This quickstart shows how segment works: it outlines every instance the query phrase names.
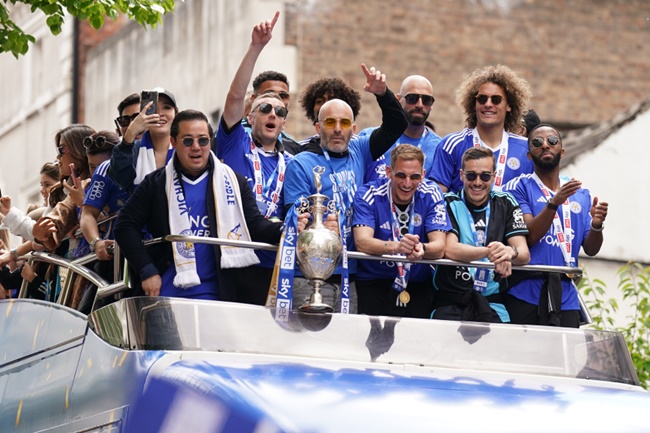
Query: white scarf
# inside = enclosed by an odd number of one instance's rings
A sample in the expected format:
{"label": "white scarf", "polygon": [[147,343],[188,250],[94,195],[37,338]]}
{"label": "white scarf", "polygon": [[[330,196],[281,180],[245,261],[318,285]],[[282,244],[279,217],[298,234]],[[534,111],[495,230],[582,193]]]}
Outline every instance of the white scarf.
{"label": "white scarf", "polygon": [[[230,167],[221,162],[210,152],[214,168],[212,176],[213,189],[218,236],[220,238],[250,241],[250,237],[244,215],[238,181],[235,174]],[[189,213],[182,188],[179,174],[174,167],[174,157],[171,157],[165,168],[165,187],[168,203],[170,234],[191,234],[191,228]],[[173,250],[176,273],[173,283],[175,287],[186,288],[200,284],[200,279],[196,270],[196,265],[194,244],[190,242],[174,242]],[[221,268],[238,268],[258,264],[259,260],[252,249],[238,247],[221,246]]]}

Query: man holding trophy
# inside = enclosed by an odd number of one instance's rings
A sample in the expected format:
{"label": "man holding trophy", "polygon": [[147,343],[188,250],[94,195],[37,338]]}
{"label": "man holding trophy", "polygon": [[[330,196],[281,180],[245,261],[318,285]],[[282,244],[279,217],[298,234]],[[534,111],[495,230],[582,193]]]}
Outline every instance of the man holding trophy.
{"label": "man holding trophy", "polygon": [[[341,265],[337,266],[333,276],[325,280],[322,286],[322,300],[325,305],[336,306],[341,297],[340,307],[335,310],[347,313],[356,313],[355,292],[353,281],[357,265],[351,260],[348,267],[346,251],[354,248],[351,231],[352,202],[357,189],[362,185],[365,168],[374,160],[384,154],[401,135],[408,125],[404,112],[394,95],[386,86],[386,76],[373,67],[369,69],[362,64],[362,69],[366,77],[365,91],[375,94],[382,112],[383,124],[368,137],[353,137],[356,127],[352,110],[348,104],[338,99],[333,99],[325,103],[320,109],[315,127],[320,139],[320,145],[316,145],[313,141],[304,146],[304,150],[293,158],[287,165],[285,185],[285,202],[290,209],[297,202],[308,198],[318,192],[316,177],[322,187],[320,192],[333,201],[333,210],[337,215],[343,240],[343,247]],[[312,285],[306,275],[295,279],[292,293],[297,305],[308,304],[312,289]]]}

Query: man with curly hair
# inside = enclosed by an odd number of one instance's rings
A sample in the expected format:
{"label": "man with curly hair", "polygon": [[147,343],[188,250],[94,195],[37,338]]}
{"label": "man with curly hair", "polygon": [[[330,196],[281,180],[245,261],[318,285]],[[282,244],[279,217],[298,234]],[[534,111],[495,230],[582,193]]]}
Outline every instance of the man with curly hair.
{"label": "man with curly hair", "polygon": [[466,77],[456,92],[456,101],[466,115],[466,128],[461,131],[447,135],[439,145],[434,156],[433,169],[428,176],[438,183],[443,191],[457,192],[464,186],[460,176],[463,153],[473,146],[488,147],[494,152],[497,162],[493,188],[500,191],[506,182],[522,174],[533,172],[533,164],[527,157],[527,144],[524,138],[516,134],[521,129],[521,119],[532,94],[529,85],[525,79],[506,66],[498,65],[478,69]]}
{"label": "man with curly hair", "polygon": [[302,93],[300,100],[300,106],[304,109],[306,117],[315,124],[318,122],[318,113],[323,104],[332,99],[339,99],[347,103],[352,110],[353,118],[357,118],[361,108],[361,97],[360,93],[353,89],[342,79],[338,77],[330,77],[326,78],[321,78],[307,86]]}

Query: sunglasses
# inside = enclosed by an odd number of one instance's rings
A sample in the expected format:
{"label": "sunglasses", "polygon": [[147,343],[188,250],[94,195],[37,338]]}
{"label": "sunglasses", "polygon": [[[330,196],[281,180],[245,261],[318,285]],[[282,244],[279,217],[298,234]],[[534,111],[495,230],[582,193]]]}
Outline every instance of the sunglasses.
{"label": "sunglasses", "polygon": [[434,97],[430,95],[416,94],[408,94],[404,96],[404,98],[407,104],[412,105],[416,104],[420,99],[422,100],[422,104],[426,106],[432,106],[435,101]]}
{"label": "sunglasses", "polygon": [[277,117],[286,118],[288,111],[285,107],[281,106],[277,106],[273,107],[270,103],[261,103],[252,110],[253,112],[258,108],[260,112],[264,114],[269,114],[273,108]]}
{"label": "sunglasses", "polygon": [[195,139],[195,138],[190,137],[186,137],[182,139],[182,144],[186,147],[190,147],[194,144],[195,140],[199,140],[198,141],[199,146],[204,147],[209,145],[211,141],[209,137],[199,137]]}
{"label": "sunglasses", "polygon": [[69,152],[65,152],[65,147],[63,146],[57,146],[57,155],[58,157],[62,157],[65,154]]}
{"label": "sunglasses", "polygon": [[106,140],[105,136],[98,136],[94,138],[94,139],[90,136],[84,138],[83,145],[86,150],[87,151],[108,149],[114,147],[115,143],[110,142]]}
{"label": "sunglasses", "polygon": [[503,96],[499,95],[491,95],[491,96],[480,94],[475,97],[475,98],[478,103],[482,105],[486,104],[490,98],[494,105],[499,105],[503,100]]}
{"label": "sunglasses", "polygon": [[537,148],[541,147],[544,143],[544,141],[548,142],[549,146],[553,146],[557,145],[560,141],[559,137],[554,135],[552,135],[545,138],[547,139],[542,138],[544,137],[536,137],[531,140],[531,145],[536,148]]}
{"label": "sunglasses", "polygon": [[471,182],[476,180],[478,176],[482,180],[480,181],[486,182],[490,181],[494,173],[490,172],[483,172],[479,174],[480,173],[473,172],[469,171],[471,172],[464,172],[464,175],[467,180]]}
{"label": "sunglasses", "polygon": [[352,124],[352,120],[348,118],[337,119],[329,117],[326,117],[322,122],[318,122],[320,123],[326,127],[331,129],[336,127],[337,123],[340,124],[341,129],[347,129],[351,128]]}
{"label": "sunglasses", "polygon": [[139,113],[135,113],[131,115],[124,115],[120,116],[115,119],[116,123],[121,127],[128,127],[133,120],[139,115]]}
{"label": "sunglasses", "polygon": [[418,181],[422,180],[422,174],[416,173],[410,175],[410,176],[403,172],[395,172],[394,171],[393,176],[399,179],[403,180],[409,177],[411,181]]}

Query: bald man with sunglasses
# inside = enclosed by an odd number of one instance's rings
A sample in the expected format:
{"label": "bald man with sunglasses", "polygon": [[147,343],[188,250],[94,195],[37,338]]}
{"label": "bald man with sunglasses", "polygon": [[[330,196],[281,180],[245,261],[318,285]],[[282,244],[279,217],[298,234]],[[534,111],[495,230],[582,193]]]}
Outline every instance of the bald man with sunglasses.
{"label": "bald man with sunglasses", "polygon": [[500,191],[506,182],[524,173],[532,173],[533,165],[527,157],[527,145],[524,137],[517,135],[521,128],[521,120],[531,95],[529,86],[525,79],[503,64],[479,69],[464,78],[456,93],[456,101],[463,111],[466,118],[466,128],[461,131],[450,134],[443,138],[434,155],[432,171],[428,174],[431,179],[438,183],[443,191],[457,192],[462,189],[463,183],[459,176],[464,152],[469,148],[477,146],[489,148],[496,156],[496,168],[493,188]]}
{"label": "bald man with sunglasses", "polygon": [[[520,204],[524,219],[530,232],[527,239],[531,255],[531,264],[578,267],[578,254],[581,247],[588,256],[595,256],[602,246],[604,222],[607,216],[608,204],[592,197],[579,180],[560,176],[560,162],[564,152],[560,135],[556,129],[547,124],[541,124],[531,130],[528,138],[529,156],[536,168],[533,174],[523,175],[506,184],[505,189],[511,192]],[[549,325],[578,328],[580,324],[580,308],[577,289],[570,275],[542,273],[523,273],[514,275],[511,288],[506,296],[506,306],[514,323]]]}
{"label": "bald man with sunglasses", "polygon": [[[251,130],[245,127],[242,121],[247,95],[247,89],[257,60],[264,47],[271,41],[273,29],[279,17],[278,11],[272,19],[257,24],[253,29],[250,44],[234,77],[227,95],[224,110],[216,136],[216,153],[218,158],[228,165],[236,172],[244,176],[255,197],[260,212],[268,219],[279,221],[284,220],[284,193],[283,189],[286,169],[290,156],[285,150],[283,141],[279,138],[284,128],[288,111],[281,96],[274,92],[259,94],[252,102],[251,110],[246,117]],[[255,251],[261,264],[237,270],[237,280],[239,301],[261,305],[265,302],[273,271],[275,260],[275,252],[263,251]],[[281,86],[270,90],[282,90]]]}
{"label": "bald man with sunglasses", "polygon": [[[400,87],[400,91],[396,96],[405,112],[409,124],[407,128],[393,146],[381,157],[372,163],[366,170],[364,178],[365,183],[386,178],[386,168],[390,161],[390,152],[397,146],[404,144],[410,144],[422,150],[425,158],[424,163],[424,169],[427,173],[431,172],[433,165],[433,157],[441,139],[436,133],[425,126],[432,110],[435,101],[432,84],[427,78],[419,75],[413,75],[404,79]],[[377,128],[373,127],[364,129],[359,135],[364,136],[369,134]]]}
{"label": "bald man with sunglasses", "polygon": [[[361,68],[366,78],[364,90],[375,95],[382,112],[382,125],[366,137],[353,136],[356,126],[352,107],[341,99],[332,99],[323,104],[320,108],[315,128],[320,138],[319,142],[312,140],[288,163],[285,187],[285,202],[288,208],[301,199],[305,199],[316,192],[315,172],[319,172],[322,185],[321,193],[331,198],[335,203],[343,239],[348,249],[352,250],[354,246],[351,233],[352,204],[357,189],[363,185],[363,179],[366,167],[386,152],[396,141],[408,125],[405,115],[395,96],[386,86],[386,76],[374,67],[368,68],[362,63]],[[356,269],[356,262],[350,259],[347,271],[339,265],[324,291],[321,287],[325,303],[336,304],[336,294],[340,293],[340,289],[335,279],[344,280],[347,272],[352,282]],[[307,279],[297,277],[294,292],[295,304],[300,305],[311,292]],[[351,313],[356,311],[354,286],[350,284],[351,290]]]}

